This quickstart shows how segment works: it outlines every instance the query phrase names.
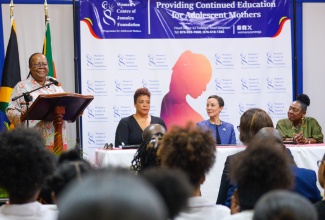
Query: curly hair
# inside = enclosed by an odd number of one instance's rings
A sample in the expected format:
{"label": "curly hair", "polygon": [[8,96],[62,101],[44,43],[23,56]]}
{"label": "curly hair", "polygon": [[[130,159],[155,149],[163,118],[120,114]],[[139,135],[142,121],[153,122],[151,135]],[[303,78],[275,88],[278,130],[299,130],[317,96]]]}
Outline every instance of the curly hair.
{"label": "curly hair", "polygon": [[4,131],[0,136],[0,179],[0,186],[7,190],[10,197],[14,197],[18,199],[27,199],[33,196],[43,185],[48,177],[53,173],[55,166],[55,157],[45,146],[45,141],[41,133],[31,128],[25,128],[21,127],[10,131]]}
{"label": "curly hair", "polygon": [[215,161],[215,142],[213,137],[209,131],[205,131],[199,128],[196,128],[193,123],[188,123],[185,127],[181,127],[175,126],[168,132],[164,136],[160,147],[158,150],[158,156],[160,157],[162,166],[173,168],[177,168],[183,170],[188,176],[192,185],[197,188],[200,184],[201,178],[208,172],[213,165]]}
{"label": "curly hair", "polygon": [[231,176],[237,185],[238,194],[241,210],[253,209],[254,206],[258,199],[266,192],[276,189],[291,189],[293,185],[293,175],[289,165],[289,163],[283,152],[283,146],[279,144],[275,144],[271,139],[266,141],[258,141],[253,144],[242,153],[232,160],[230,165],[231,169]]}
{"label": "curly hair", "polygon": [[257,108],[253,108],[244,112],[240,119],[240,132],[239,137],[241,142],[242,142],[246,145],[248,144],[259,130],[264,127],[274,127],[272,120],[268,113],[261,109]]}
{"label": "curly hair", "polygon": [[150,99],[151,95],[150,91],[146,88],[140,88],[136,90],[134,94],[134,104],[135,104],[138,98],[139,97],[143,95],[145,95],[149,97]]}
{"label": "curly hair", "polygon": [[301,95],[298,95],[296,100],[299,104],[300,102],[301,107],[303,112],[306,112],[307,110],[307,108],[310,104],[310,97],[309,99],[308,95],[304,94],[299,94]]}
{"label": "curly hair", "polygon": [[212,95],[207,98],[209,99],[214,98],[218,101],[219,105],[219,107],[224,107],[224,101],[222,97],[216,95]]}

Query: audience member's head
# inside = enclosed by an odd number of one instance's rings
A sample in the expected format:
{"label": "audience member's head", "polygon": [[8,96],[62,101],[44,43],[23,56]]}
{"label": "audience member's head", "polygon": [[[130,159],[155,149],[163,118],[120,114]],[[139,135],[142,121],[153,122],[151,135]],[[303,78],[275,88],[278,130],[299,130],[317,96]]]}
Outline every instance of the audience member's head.
{"label": "audience member's head", "polygon": [[84,160],[81,155],[81,150],[79,146],[76,146],[73,148],[63,152],[59,157],[58,160],[58,164],[60,164],[67,161],[77,161]]}
{"label": "audience member's head", "polygon": [[143,141],[145,141],[149,139],[162,137],[166,132],[166,128],[159,124],[151,124],[145,128],[142,135],[143,139]]}
{"label": "audience member's head", "polygon": [[259,198],[267,192],[276,189],[291,189],[293,182],[293,176],[290,169],[288,160],[283,152],[283,145],[275,143],[273,140],[265,140],[263,141],[252,142],[248,149],[231,161],[231,175],[234,181],[237,185],[237,190],[234,194],[236,202],[239,207],[240,211],[252,209]]}
{"label": "audience member's head", "polygon": [[31,128],[25,128],[21,127],[10,131],[3,131],[0,135],[0,187],[4,188],[9,194],[9,199],[11,204],[21,204],[35,201],[38,195],[40,190],[48,177],[53,173],[55,166],[55,161],[54,156],[45,146],[45,141],[41,133]]}
{"label": "audience member's head", "polygon": [[241,142],[246,145],[248,145],[255,135],[261,128],[268,127],[274,127],[273,124],[272,120],[268,113],[261,109],[257,108],[253,108],[244,112],[240,119],[240,133],[239,137]]}
{"label": "audience member's head", "polygon": [[307,199],[303,197],[298,194],[292,192],[281,190],[274,190],[263,195],[261,199],[257,203],[254,210],[254,215],[253,220],[317,220],[317,215],[316,211],[314,207]]}
{"label": "audience member's head", "polygon": [[[325,186],[325,154],[324,154],[322,159],[317,161],[318,169],[318,181],[320,185],[324,190]],[[324,207],[324,198],[323,201],[316,203],[315,206],[318,213],[318,219],[324,219],[325,215],[325,211],[323,207]],[[324,191],[323,192],[324,194]]]}
{"label": "audience member's head", "polygon": [[174,219],[179,213],[182,210],[187,206],[187,200],[191,195],[192,191],[192,187],[189,182],[187,177],[182,171],[178,170],[174,170],[157,167],[143,171],[142,175],[147,181],[153,185],[160,194],[165,202],[166,206],[168,209],[168,219]]}
{"label": "audience member's head", "polygon": [[52,199],[56,202],[57,199],[72,180],[76,179],[80,182],[84,175],[92,170],[91,165],[87,161],[82,159],[80,155],[80,151],[77,149],[73,149],[62,153],[59,159],[60,163],[54,172],[53,176],[49,179],[48,184],[52,192]]}
{"label": "audience member's head", "polygon": [[215,161],[215,142],[213,137],[209,131],[204,131],[196,127],[190,123],[185,127],[181,127],[175,126],[168,132],[163,137],[161,145],[158,152],[159,158],[160,156],[162,166],[172,168],[180,169],[185,172],[188,176],[191,183],[197,191],[205,179],[205,175],[210,169],[213,165]]}
{"label": "audience member's head", "polygon": [[165,205],[162,199],[156,190],[147,182],[141,178],[125,170],[117,169],[113,170],[97,170],[89,174],[79,183],[75,181],[71,184],[60,198],[59,209],[59,220],[87,220],[91,219],[102,220],[110,219],[119,220],[151,220],[153,219],[162,220],[167,218],[167,213]]}
{"label": "audience member's head", "polygon": [[263,128],[262,128],[257,132],[252,141],[253,142],[263,142],[267,140],[268,141],[273,141],[274,143],[274,147],[278,147],[279,149],[280,150],[284,152],[289,160],[290,164],[296,166],[296,164],[290,150],[284,146],[282,137],[281,133],[275,128],[271,127],[265,127]]}
{"label": "audience member's head", "polygon": [[254,142],[257,141],[262,141],[267,140],[274,141],[275,144],[278,144],[283,146],[284,149],[282,136],[281,134],[276,128],[270,127],[264,127],[259,130],[254,137]]}
{"label": "audience member's head", "polygon": [[324,187],[325,189],[325,155],[324,153],[322,160],[317,161],[317,165],[319,166],[318,173],[318,179],[319,183],[323,189]]}
{"label": "audience member's head", "polygon": [[165,134],[166,130],[162,125],[158,124],[151,124],[145,128],[142,137],[143,135],[143,141],[137,150],[131,163],[131,170],[135,171],[136,172],[141,172],[146,169],[153,167],[160,166],[160,162],[157,157],[157,151],[161,141],[163,135]]}

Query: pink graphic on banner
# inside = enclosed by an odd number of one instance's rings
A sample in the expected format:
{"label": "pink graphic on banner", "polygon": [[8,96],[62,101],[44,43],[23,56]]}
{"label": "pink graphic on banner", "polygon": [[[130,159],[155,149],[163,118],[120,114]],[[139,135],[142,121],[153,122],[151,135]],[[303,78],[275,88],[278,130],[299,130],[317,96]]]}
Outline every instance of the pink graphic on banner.
{"label": "pink graphic on banner", "polygon": [[196,100],[205,90],[207,85],[211,79],[212,75],[212,67],[208,59],[204,55],[200,54],[195,54],[188,50],[181,54],[174,67],[173,68],[173,73],[172,73],[169,91],[164,97],[162,101],[161,110],[160,116],[164,121],[168,129],[173,125],[178,125],[183,126],[189,121],[197,122],[203,120],[203,117],[197,112],[188,104],[186,100],[186,96],[189,95]]}

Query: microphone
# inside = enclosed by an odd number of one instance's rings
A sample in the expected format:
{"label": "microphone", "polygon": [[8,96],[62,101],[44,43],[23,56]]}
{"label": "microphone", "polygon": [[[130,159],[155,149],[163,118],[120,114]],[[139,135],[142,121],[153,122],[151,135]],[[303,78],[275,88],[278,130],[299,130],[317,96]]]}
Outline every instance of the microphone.
{"label": "microphone", "polygon": [[113,149],[113,145],[111,142],[110,144],[106,143],[104,146],[104,149]]}
{"label": "microphone", "polygon": [[46,84],[42,86],[28,92],[25,92],[22,94],[13,98],[12,97],[12,101],[14,101],[22,97],[24,97],[27,104],[30,101],[32,101],[32,97],[30,96],[30,92],[31,93],[47,86],[49,87],[49,86],[53,84],[57,86],[58,86],[62,85],[55,79],[51,77],[47,76],[46,79],[50,81],[51,83]]}
{"label": "microphone", "polygon": [[59,86],[61,85],[57,80],[51,77],[49,77],[48,80],[54,84],[54,85]]}

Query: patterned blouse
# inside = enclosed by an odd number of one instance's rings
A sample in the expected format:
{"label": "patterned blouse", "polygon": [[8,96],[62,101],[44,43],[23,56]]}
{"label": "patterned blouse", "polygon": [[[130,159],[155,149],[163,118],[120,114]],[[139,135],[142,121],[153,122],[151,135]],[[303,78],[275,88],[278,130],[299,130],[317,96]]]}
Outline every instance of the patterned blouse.
{"label": "patterned blouse", "polygon": [[[307,138],[313,138],[318,141],[316,142],[319,143],[323,143],[323,136],[322,129],[317,120],[311,117],[304,117],[304,127],[299,130],[294,132],[298,133],[301,131],[303,132],[303,136]],[[283,138],[292,138],[293,136],[293,130],[291,121],[288,119],[282,119],[277,122],[277,123],[276,127],[280,132]]]}
{"label": "patterned blouse", "polygon": [[[30,76],[26,79],[17,83],[12,92],[9,104],[6,110],[6,114],[10,122],[17,126],[25,125],[27,121],[21,122],[20,119],[22,110],[26,109],[26,103],[23,96],[15,101],[11,101],[11,99],[24,93],[41,87],[41,85]],[[42,132],[44,137],[46,141],[47,146],[54,146],[54,127],[52,122],[47,121],[33,120],[29,120],[29,127],[34,127]],[[29,94],[34,98],[29,104],[30,107],[32,104],[40,94],[46,94],[65,93],[61,86],[56,86],[52,84],[48,87],[45,87]],[[67,144],[66,134],[65,123],[63,123],[62,131],[63,137],[63,148],[66,148]],[[51,83],[47,77],[45,84]]]}

